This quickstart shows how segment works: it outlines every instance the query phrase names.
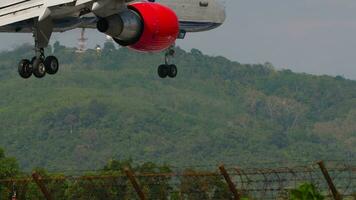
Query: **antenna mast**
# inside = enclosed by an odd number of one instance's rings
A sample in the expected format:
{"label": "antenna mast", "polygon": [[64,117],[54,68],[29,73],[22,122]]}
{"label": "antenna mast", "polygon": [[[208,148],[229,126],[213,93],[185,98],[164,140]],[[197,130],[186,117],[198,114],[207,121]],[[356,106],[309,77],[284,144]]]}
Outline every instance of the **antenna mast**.
{"label": "antenna mast", "polygon": [[85,28],[82,28],[80,36],[81,37],[77,40],[79,41],[78,44],[78,48],[76,52],[79,53],[84,53],[86,50],[86,41],[89,39],[85,38]]}

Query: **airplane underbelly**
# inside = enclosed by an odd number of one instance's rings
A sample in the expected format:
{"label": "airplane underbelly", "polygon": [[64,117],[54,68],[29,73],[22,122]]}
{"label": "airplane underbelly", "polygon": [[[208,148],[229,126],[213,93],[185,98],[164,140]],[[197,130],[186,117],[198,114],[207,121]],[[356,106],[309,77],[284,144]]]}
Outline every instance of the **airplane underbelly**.
{"label": "airplane underbelly", "polygon": [[[198,0],[159,0],[158,2],[163,4],[169,7],[175,11],[179,19],[180,30],[187,32],[197,32],[210,30],[215,28],[219,26],[224,22],[225,18],[225,11],[223,7],[214,0],[204,0],[207,4],[201,4],[202,1]],[[95,29],[96,27],[97,18],[94,16],[86,16],[80,18],[76,17],[56,18],[54,22],[54,32],[62,32],[70,30],[77,28],[91,28]],[[0,27],[0,32],[19,32],[23,33],[28,32],[32,32],[33,21],[31,19],[27,20]],[[21,4],[29,2],[41,2],[44,0],[0,0],[5,2],[0,3],[0,5],[5,6],[5,11],[7,6],[15,4]],[[71,0],[64,0],[67,1],[73,1]]]}
{"label": "airplane underbelly", "polygon": [[185,31],[188,32],[198,32],[210,30],[215,28],[221,25],[220,23],[208,22],[189,21],[188,21],[181,21],[179,22],[180,26],[180,29]]}
{"label": "airplane underbelly", "polygon": [[[97,19],[95,17],[92,17],[88,18],[70,18],[66,19],[58,20],[54,23],[54,32],[63,32],[74,29],[79,28],[97,29],[96,28],[96,23]],[[216,27],[220,26],[220,23],[209,22],[189,21],[181,21],[179,22],[180,26],[180,29],[185,31],[186,32],[196,32],[205,31],[216,28]],[[24,22],[17,23],[10,25],[2,27],[0,27],[0,32],[10,32],[27,33],[32,32],[32,24],[29,20],[28,22],[24,21]]]}
{"label": "airplane underbelly", "polygon": [[197,32],[210,30],[215,28],[219,26],[224,22],[225,18],[225,8],[216,0],[158,0],[157,2],[165,5],[169,7],[175,11],[179,19],[180,23],[180,28],[187,32]]}

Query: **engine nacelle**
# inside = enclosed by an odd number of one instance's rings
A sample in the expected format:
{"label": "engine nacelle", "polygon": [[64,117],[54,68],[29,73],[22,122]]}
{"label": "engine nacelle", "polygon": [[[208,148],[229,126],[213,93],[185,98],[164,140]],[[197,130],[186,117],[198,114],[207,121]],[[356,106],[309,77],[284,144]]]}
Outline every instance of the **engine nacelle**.
{"label": "engine nacelle", "polygon": [[178,19],[174,11],[167,7],[157,3],[145,2],[140,2],[138,3],[134,3],[129,5],[127,10],[115,15],[105,18],[99,19],[97,26],[99,31],[111,36],[119,44],[123,46],[127,46],[135,50],[148,52],[161,51],[171,46],[177,38],[179,33],[179,24]]}
{"label": "engine nacelle", "polygon": [[99,19],[97,23],[97,29],[102,32],[112,37],[118,41],[120,45],[125,46],[131,45],[136,43],[140,38],[142,34],[143,30],[143,23],[141,17],[135,12],[131,10],[126,10],[118,14],[110,16],[106,18]]}

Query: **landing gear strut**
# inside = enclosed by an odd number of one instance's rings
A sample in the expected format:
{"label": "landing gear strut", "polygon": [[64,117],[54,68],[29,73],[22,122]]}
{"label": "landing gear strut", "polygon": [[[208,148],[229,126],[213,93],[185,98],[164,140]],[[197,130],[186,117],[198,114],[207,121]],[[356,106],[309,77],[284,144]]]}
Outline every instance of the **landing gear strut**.
{"label": "landing gear strut", "polygon": [[35,55],[31,61],[27,59],[22,59],[19,63],[18,68],[18,72],[21,77],[25,79],[30,78],[32,74],[38,78],[43,78],[47,73],[51,75],[56,74],[59,68],[59,63],[57,58],[53,56],[46,57],[44,53],[44,47],[48,46],[49,39],[52,34],[53,26],[52,22],[50,18],[46,18],[46,19],[40,22],[39,21],[35,21],[33,29],[33,34],[35,41]]}
{"label": "landing gear strut", "polygon": [[178,71],[176,65],[172,64],[168,64],[170,63],[170,58],[174,56],[175,52],[173,48],[174,47],[170,47],[167,51],[165,55],[165,64],[160,65],[158,68],[158,74],[160,78],[166,78],[167,76],[171,78],[175,78],[177,75]]}

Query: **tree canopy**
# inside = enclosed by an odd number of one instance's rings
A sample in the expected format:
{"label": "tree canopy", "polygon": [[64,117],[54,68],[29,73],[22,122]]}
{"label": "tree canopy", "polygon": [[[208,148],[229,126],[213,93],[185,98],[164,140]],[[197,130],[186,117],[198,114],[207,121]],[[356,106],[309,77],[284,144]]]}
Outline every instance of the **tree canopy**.
{"label": "tree canopy", "polygon": [[59,73],[54,76],[47,75],[44,79],[21,80],[16,73],[17,61],[24,57],[32,57],[32,48],[28,44],[10,51],[0,53],[0,139],[0,145],[12,156],[17,158],[22,169],[29,170],[35,167],[44,167],[50,170],[76,170],[97,169],[111,159],[124,160],[132,160],[139,163],[149,161],[160,164],[165,163],[177,166],[183,166],[199,164],[214,165],[221,162],[256,165],[262,162],[331,159],[347,159],[356,155],[356,81],[348,80],[341,77],[319,76],[291,72],[290,70],[276,70],[270,63],[262,64],[243,64],[231,61],[221,56],[208,56],[195,49],[187,52],[177,47],[175,60],[179,70],[177,79],[159,79],[155,68],[163,61],[163,54],[148,54],[136,53],[124,48],[118,48],[111,44],[106,44],[101,53],[91,49],[81,54],[76,54],[74,49],[65,47],[56,42],[53,49],[60,61],[61,67]]}

